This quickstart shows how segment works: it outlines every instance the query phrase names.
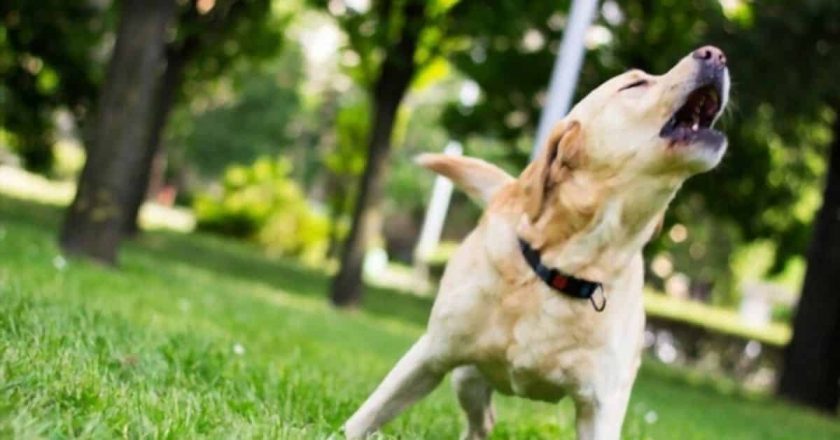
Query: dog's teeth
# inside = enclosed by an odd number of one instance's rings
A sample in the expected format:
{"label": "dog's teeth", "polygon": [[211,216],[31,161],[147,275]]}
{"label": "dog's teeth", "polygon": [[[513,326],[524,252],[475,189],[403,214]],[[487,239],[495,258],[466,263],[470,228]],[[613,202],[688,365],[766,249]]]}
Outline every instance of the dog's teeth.
{"label": "dog's teeth", "polygon": [[695,121],[691,128],[692,128],[693,131],[698,131],[699,127],[699,122],[697,122]]}

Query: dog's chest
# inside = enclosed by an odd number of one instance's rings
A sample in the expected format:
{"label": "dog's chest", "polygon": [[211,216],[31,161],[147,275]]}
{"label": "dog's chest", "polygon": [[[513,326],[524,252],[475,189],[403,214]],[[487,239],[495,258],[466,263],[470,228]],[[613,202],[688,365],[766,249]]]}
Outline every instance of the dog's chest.
{"label": "dog's chest", "polygon": [[600,366],[611,357],[610,331],[601,323],[602,316],[594,316],[594,311],[586,307],[588,303],[574,304],[563,298],[548,297],[507,305],[497,317],[495,331],[504,328],[505,337],[497,340],[498,344],[479,363],[479,367],[496,388],[503,392],[539,400],[556,401],[568,393],[577,393],[593,384]]}

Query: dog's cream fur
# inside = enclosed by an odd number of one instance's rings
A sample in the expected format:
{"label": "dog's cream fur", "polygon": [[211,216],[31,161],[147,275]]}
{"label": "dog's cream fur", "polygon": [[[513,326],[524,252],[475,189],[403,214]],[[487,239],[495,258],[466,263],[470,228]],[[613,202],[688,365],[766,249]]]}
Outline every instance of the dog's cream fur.
{"label": "dog's cream fur", "polygon": [[[586,96],[555,129],[540,156],[516,180],[496,167],[476,159],[423,154],[417,162],[448,177],[487,207],[484,217],[449,260],[426,331],[343,428],[348,438],[363,438],[432,390],[449,370],[468,423],[465,439],[485,439],[494,423],[491,391],[554,402],[567,395],[575,401],[579,439],[618,439],[630,393],[640,361],[644,321],[642,248],[653,234],[669,202],[687,177],[717,165],[726,145],[707,145],[697,141],[682,146],[659,136],[660,129],[695,87],[699,73],[698,60],[689,55],[664,75],[654,76],[631,70],[608,81]],[[518,247],[517,236],[524,239],[541,252],[544,263],[583,278],[602,282],[608,307],[601,313],[596,312],[590,302],[567,297],[546,286],[526,263]],[[626,85],[640,79],[648,80],[646,86],[620,90]],[[726,99],[728,83],[725,79],[722,100]]]}

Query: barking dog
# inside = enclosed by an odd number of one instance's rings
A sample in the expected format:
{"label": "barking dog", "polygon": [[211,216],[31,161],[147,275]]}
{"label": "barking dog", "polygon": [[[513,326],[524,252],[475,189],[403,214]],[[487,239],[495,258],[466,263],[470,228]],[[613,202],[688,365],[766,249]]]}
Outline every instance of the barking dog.
{"label": "barking dog", "polygon": [[708,46],[695,50],[660,77],[634,69],[609,80],[587,95],[555,128],[539,157],[515,179],[491,164],[476,159],[423,154],[417,162],[449,178],[487,208],[482,218],[448,263],[425,333],[408,351],[369,398],[343,426],[346,436],[355,439],[368,435],[435,388],[448,371],[467,420],[466,439],[485,439],[493,426],[492,391],[552,402],[569,395],[577,409],[576,431],[579,439],[618,440],[641,355],[644,318],[642,298],[643,268],[641,249],[650,239],[675,193],[689,176],[715,168],[726,149],[726,138],[712,127],[727,102],[729,82],[725,56],[718,48]]}

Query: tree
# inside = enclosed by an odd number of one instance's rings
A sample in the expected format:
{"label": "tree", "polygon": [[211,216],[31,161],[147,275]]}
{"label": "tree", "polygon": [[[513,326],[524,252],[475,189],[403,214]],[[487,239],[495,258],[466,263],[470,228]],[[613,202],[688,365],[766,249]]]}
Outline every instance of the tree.
{"label": "tree", "polygon": [[67,212],[60,236],[61,247],[69,253],[84,255],[108,264],[116,263],[118,247],[124,236],[125,206],[131,198],[133,188],[142,183],[137,181],[136,171],[142,167],[144,150],[149,134],[148,128],[153,116],[155,91],[159,83],[167,32],[175,18],[175,0],[126,0],[122,5],[114,50],[101,91],[90,144],[87,149],[87,159],[80,178],[76,195]]}
{"label": "tree", "polygon": [[840,105],[835,105],[833,138],[822,207],[817,216],[807,257],[808,264],[800,300],[794,322],[794,333],[785,355],[778,391],[780,395],[830,413],[835,414],[840,403],[840,270],[840,196]]}
{"label": "tree", "polygon": [[422,0],[382,0],[372,4],[369,10],[336,10],[333,2],[315,1],[318,6],[328,9],[332,8],[349,41],[347,49],[358,59],[358,68],[351,70],[351,75],[370,93],[370,128],[367,140],[367,160],[356,194],[350,230],[341,250],[340,268],[331,285],[331,301],[338,306],[351,306],[359,302],[362,296],[362,265],[365,253],[367,225],[371,206],[380,198],[382,177],[392,141],[392,135],[399,107],[413,79],[420,68],[433,58],[435,44],[440,42],[443,34],[438,19],[443,16],[450,5]]}
{"label": "tree", "polygon": [[174,104],[182,98],[185,90],[194,89],[201,83],[217,78],[241,60],[261,60],[277,53],[281,45],[284,19],[275,20],[271,10],[271,0],[220,0],[205,6],[199,1],[185,2],[181,4],[175,28],[175,38],[167,44],[165,52],[165,67],[154,98],[154,110],[140,166],[135,170],[132,179],[140,183],[133,187],[126,208],[123,227],[126,234],[133,235],[138,231],[138,212],[147,195],[155,156],[159,152],[162,136]]}
{"label": "tree", "polygon": [[[331,222],[330,237],[328,252],[329,257],[338,256],[342,235],[346,229],[343,219],[347,213],[352,213],[355,199],[355,185],[365,166],[366,152],[358,147],[365,145],[369,130],[370,112],[367,100],[358,98],[354,103],[343,105],[334,117],[335,129],[332,148],[324,153],[322,160],[323,164],[327,171],[325,184],[328,197],[326,202],[329,210]],[[333,105],[324,105],[321,110],[332,110]]]}
{"label": "tree", "polygon": [[[88,116],[102,80],[101,71],[105,62],[98,47],[103,45],[103,37],[112,27],[113,7],[95,2],[68,2],[49,0],[46,4],[16,1],[7,2],[0,6],[6,38],[0,40],[0,75],[3,79],[2,92],[7,100],[0,112],[6,129],[12,134],[12,144],[23,158],[25,166],[40,171],[49,171],[52,162],[53,114],[57,109],[69,110],[82,132],[88,134]],[[263,60],[277,53],[282,43],[282,33],[289,14],[296,6],[283,5],[276,14],[270,0],[221,0],[214,2],[193,1],[177,2],[177,20],[167,41],[164,67],[160,86],[156,88],[154,117],[149,127],[148,143],[136,179],[143,183],[134,187],[124,225],[127,234],[135,233],[137,213],[146,196],[152,161],[159,147],[173,105],[182,100],[186,90],[195,93],[227,71],[253,61]]]}
{"label": "tree", "polygon": [[341,306],[353,305],[361,299],[362,282],[361,278],[366,240],[366,229],[368,209],[372,202],[380,197],[383,170],[391,145],[391,138],[399,106],[417,70],[414,58],[425,22],[425,2],[417,0],[406,0],[402,6],[401,16],[404,21],[399,32],[397,39],[386,47],[379,73],[374,83],[372,97],[371,128],[368,140],[368,157],[361,181],[354,209],[351,228],[343,246],[339,271],[333,280],[331,296],[334,304]]}

